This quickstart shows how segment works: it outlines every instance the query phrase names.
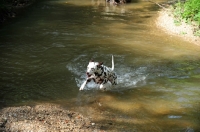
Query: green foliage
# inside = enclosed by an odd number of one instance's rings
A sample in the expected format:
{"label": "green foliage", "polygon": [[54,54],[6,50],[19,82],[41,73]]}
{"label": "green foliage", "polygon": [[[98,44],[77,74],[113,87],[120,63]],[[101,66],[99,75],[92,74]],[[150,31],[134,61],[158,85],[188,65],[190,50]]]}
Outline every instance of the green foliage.
{"label": "green foliage", "polygon": [[180,26],[181,25],[181,21],[179,20],[174,20],[174,24],[177,26]]}
{"label": "green foliage", "polygon": [[200,36],[200,30],[198,30],[194,32],[195,37],[196,36]]}
{"label": "green foliage", "polygon": [[179,21],[181,20],[185,20],[185,22],[190,23],[192,22],[190,21],[195,21],[199,26],[200,24],[200,0],[187,0],[184,2],[179,0],[174,6],[175,10],[174,8],[174,14],[175,18],[179,20]]}
{"label": "green foliage", "polygon": [[187,19],[190,18],[193,20],[200,22],[200,0],[187,0],[184,4],[183,6],[184,10],[182,14],[182,17]]}
{"label": "green foliage", "polygon": [[183,2],[182,4],[180,0],[173,6],[175,6],[174,9],[175,7],[174,14],[174,15],[178,22],[179,21],[181,20],[181,15],[183,11]]}
{"label": "green foliage", "polygon": [[182,35],[188,34],[185,32],[180,32],[181,36]]}

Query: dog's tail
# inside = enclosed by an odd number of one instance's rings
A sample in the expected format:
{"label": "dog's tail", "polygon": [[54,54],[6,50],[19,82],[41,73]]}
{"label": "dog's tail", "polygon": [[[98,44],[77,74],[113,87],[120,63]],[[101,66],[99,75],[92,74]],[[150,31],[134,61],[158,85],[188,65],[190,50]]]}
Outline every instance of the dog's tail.
{"label": "dog's tail", "polygon": [[110,70],[114,71],[114,59],[112,54],[112,69]]}

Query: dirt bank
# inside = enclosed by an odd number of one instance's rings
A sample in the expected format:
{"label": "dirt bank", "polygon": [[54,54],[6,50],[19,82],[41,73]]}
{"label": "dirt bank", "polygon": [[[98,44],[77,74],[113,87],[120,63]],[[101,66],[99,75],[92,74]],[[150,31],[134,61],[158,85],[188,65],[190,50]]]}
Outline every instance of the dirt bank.
{"label": "dirt bank", "polygon": [[35,132],[41,131],[39,132],[54,131],[70,131],[81,132],[100,131],[99,126],[93,122],[88,118],[84,117],[80,114],[79,113],[67,110],[57,105],[51,104],[43,104],[41,105],[37,105],[33,107],[29,106],[11,107],[5,108],[0,110],[0,132],[7,131],[13,132],[17,131],[24,132],[30,131]]}
{"label": "dirt bank", "polygon": [[183,40],[188,41],[197,45],[200,45],[200,37],[196,36],[193,34],[194,30],[195,27],[194,27],[183,22],[182,22],[180,26],[176,26],[174,23],[174,19],[175,20],[173,16],[171,11],[167,10],[163,10],[158,12],[158,18],[156,20],[156,25],[164,31],[169,34],[174,35],[175,35],[182,38]]}

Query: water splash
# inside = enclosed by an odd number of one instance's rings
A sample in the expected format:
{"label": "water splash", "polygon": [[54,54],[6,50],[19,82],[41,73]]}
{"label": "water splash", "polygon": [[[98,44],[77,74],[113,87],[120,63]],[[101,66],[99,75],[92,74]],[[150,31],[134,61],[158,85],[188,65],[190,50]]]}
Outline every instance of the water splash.
{"label": "water splash", "polygon": [[[118,79],[118,85],[112,87],[115,88],[112,90],[124,90],[134,88],[146,84],[146,81],[145,81],[148,75],[147,72],[147,67],[132,68],[123,63],[117,63],[119,60],[119,62],[123,62],[124,60],[124,56],[116,56],[115,54],[115,61],[116,59],[115,68],[115,72],[117,73]],[[69,62],[66,66],[66,67],[74,76],[75,81],[78,88],[81,86],[81,85],[85,80],[87,76],[85,75],[88,60],[84,61],[87,57],[88,59],[87,55],[80,55],[72,60],[70,64]],[[98,87],[100,86],[92,81],[86,85],[86,90],[96,89],[100,88]],[[105,57],[108,58],[110,57]]]}

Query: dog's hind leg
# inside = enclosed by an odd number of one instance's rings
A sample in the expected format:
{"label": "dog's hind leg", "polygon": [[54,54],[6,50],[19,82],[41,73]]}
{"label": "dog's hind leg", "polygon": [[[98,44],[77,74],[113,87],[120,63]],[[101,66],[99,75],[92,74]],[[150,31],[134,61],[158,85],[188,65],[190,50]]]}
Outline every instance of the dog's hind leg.
{"label": "dog's hind leg", "polygon": [[111,83],[109,82],[103,84],[101,84],[100,87],[101,90],[107,90],[111,88]]}
{"label": "dog's hind leg", "polygon": [[109,85],[108,84],[108,79],[106,77],[104,80],[100,85],[100,89],[102,90],[106,90],[106,87],[107,89]]}

